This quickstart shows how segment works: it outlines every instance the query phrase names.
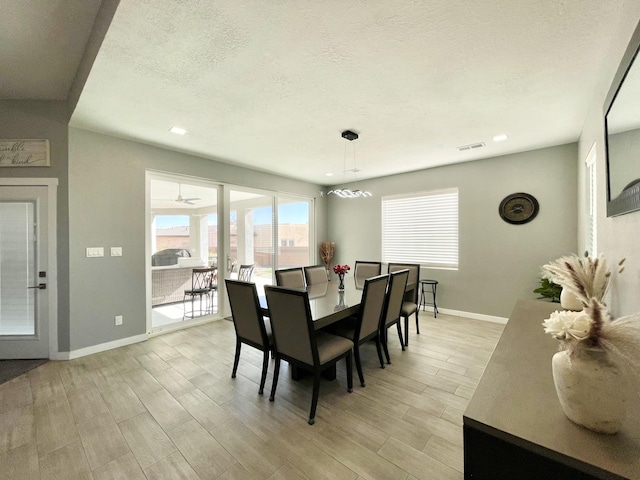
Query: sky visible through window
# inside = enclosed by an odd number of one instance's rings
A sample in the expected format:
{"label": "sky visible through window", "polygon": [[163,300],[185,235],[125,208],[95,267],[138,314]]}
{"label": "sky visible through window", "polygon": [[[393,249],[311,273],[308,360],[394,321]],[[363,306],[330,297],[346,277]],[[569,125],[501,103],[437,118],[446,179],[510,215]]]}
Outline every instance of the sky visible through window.
{"label": "sky visible through window", "polygon": [[[280,224],[305,224],[309,223],[309,210],[307,202],[298,202],[281,205],[279,208],[279,220]],[[189,226],[189,216],[185,215],[160,215],[156,217],[156,228],[160,229],[169,228],[177,226]],[[257,225],[266,224],[270,224],[272,220],[272,208],[270,207],[262,207],[254,209],[254,223]],[[217,215],[209,215],[209,225],[213,225],[217,224]]]}

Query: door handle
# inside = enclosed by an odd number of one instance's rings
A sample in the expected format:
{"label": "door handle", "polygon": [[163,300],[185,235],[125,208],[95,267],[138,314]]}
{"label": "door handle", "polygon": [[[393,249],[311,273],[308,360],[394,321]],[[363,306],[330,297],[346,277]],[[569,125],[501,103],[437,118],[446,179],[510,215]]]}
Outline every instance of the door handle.
{"label": "door handle", "polygon": [[46,289],[46,284],[44,283],[40,283],[39,285],[35,286],[26,287],[29,289],[39,289],[43,290]]}

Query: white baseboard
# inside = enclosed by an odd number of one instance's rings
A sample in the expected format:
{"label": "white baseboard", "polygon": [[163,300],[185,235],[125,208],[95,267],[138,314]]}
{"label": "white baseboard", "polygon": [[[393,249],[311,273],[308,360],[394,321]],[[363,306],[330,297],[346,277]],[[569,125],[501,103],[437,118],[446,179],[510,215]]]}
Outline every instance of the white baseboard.
{"label": "white baseboard", "polygon": [[138,335],[104,343],[68,352],[59,352],[50,356],[50,360],[70,360],[105,351],[124,346],[144,341],[148,339],[149,335],[145,333],[145,334]]}
{"label": "white baseboard", "polygon": [[[181,327],[177,327],[151,333],[147,333],[100,344],[68,352],[59,352],[50,356],[50,360],[70,360],[105,351],[124,346],[144,341],[153,336],[159,335],[181,329]],[[439,308],[438,313],[484,321],[494,322],[495,323],[506,324],[508,319],[506,318],[487,315],[448,309]],[[218,320],[207,319],[200,322],[196,322],[188,326],[193,326]]]}
{"label": "white baseboard", "polygon": [[182,322],[178,322],[159,327],[154,329],[148,333],[149,338],[180,330],[186,329],[204,324],[213,322],[225,319],[222,317],[205,316],[200,320],[193,320],[188,323],[188,325],[184,325]]}
{"label": "white baseboard", "polygon": [[507,324],[508,318],[487,315],[475,313],[454,310],[438,308],[438,313],[441,313],[449,315],[463,317],[477,320],[493,322],[494,323]]}

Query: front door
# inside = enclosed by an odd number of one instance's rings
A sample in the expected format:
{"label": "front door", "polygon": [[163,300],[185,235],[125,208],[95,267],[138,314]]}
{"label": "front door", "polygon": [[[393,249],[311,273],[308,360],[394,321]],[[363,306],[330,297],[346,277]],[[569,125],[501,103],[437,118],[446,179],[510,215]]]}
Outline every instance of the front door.
{"label": "front door", "polygon": [[49,358],[49,321],[47,255],[48,223],[48,189],[44,186],[1,186],[0,191],[0,359],[8,359]]}

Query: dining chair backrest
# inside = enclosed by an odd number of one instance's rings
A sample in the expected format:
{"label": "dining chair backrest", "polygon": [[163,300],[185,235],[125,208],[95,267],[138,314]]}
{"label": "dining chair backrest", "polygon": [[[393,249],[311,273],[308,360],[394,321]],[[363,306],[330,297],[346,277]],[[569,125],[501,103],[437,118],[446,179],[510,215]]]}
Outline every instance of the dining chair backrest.
{"label": "dining chair backrest", "polygon": [[254,264],[249,264],[245,265],[240,265],[238,272],[238,280],[248,282],[250,282],[252,278],[253,273],[255,266]]}
{"label": "dining chair backrest", "polygon": [[365,279],[380,275],[381,274],[382,264],[381,262],[367,261],[355,261],[354,276],[358,279]]}
{"label": "dining chair backrest", "polygon": [[277,352],[310,365],[317,365],[318,361],[317,347],[313,333],[313,326],[307,291],[292,290],[285,287],[265,286],[265,290],[275,345]]}
{"label": "dining chair backrest", "polygon": [[370,278],[365,280],[361,304],[359,312],[359,329],[356,334],[357,341],[368,337],[375,332],[379,330],[384,307],[388,279],[389,275],[385,274]]}
{"label": "dining chair backrest", "polygon": [[325,283],[328,282],[328,278],[326,268],[324,265],[317,265],[315,266],[310,266],[304,267],[304,274],[307,286],[315,284]]}
{"label": "dining chair backrest", "polygon": [[389,325],[400,318],[403,300],[409,273],[408,269],[391,272],[390,277],[384,314],[384,325]]}
{"label": "dining chair backrest", "polygon": [[406,263],[389,263],[388,268],[388,274],[399,270],[408,269],[409,271],[409,275],[407,281],[406,289],[411,290],[412,296],[414,303],[417,303],[418,293],[418,287],[420,272],[420,264]]}
{"label": "dining chair backrest", "polygon": [[295,267],[295,268],[276,270],[276,280],[277,286],[282,286],[292,288],[305,289],[305,282],[304,275],[302,267]]}
{"label": "dining chair backrest", "polygon": [[236,280],[225,279],[225,283],[229,299],[232,317],[237,336],[268,347],[268,338],[264,321],[255,284]]}

